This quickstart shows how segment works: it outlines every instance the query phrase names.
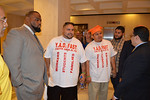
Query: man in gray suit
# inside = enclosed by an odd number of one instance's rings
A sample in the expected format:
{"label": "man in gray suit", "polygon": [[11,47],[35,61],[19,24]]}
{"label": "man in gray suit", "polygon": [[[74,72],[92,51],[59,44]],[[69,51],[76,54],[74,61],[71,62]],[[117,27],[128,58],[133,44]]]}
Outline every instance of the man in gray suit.
{"label": "man in gray suit", "polygon": [[41,31],[40,26],[41,28],[41,18],[40,14],[36,11],[31,11],[26,14],[24,24],[22,27],[12,29],[8,34],[3,46],[4,46],[4,59],[6,62],[10,70],[11,74],[11,80],[13,85],[16,89],[16,92],[18,100],[41,100],[43,94],[44,88],[44,83],[48,84],[47,76],[47,72],[44,60],[43,55],[44,54],[42,46],[40,42],[36,36],[35,33]]}

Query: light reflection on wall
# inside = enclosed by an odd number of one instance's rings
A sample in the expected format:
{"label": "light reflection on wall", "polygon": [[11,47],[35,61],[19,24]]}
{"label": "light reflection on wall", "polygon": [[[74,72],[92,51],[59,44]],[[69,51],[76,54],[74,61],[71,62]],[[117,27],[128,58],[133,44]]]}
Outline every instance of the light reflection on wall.
{"label": "light reflection on wall", "polygon": [[126,14],[126,16],[131,17],[135,17],[137,15],[135,14]]}
{"label": "light reflection on wall", "polygon": [[125,14],[124,16],[126,20],[130,21],[135,20],[138,18],[138,14]]}

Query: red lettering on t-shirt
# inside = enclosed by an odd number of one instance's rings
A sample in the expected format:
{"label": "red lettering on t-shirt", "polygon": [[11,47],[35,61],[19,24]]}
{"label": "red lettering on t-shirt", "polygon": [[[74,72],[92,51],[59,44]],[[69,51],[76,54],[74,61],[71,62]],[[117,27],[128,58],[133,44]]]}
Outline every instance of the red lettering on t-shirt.
{"label": "red lettering on t-shirt", "polygon": [[60,42],[62,43],[56,43],[55,42],[56,46],[55,50],[63,50],[68,51],[77,52],[77,45],[73,44],[68,43],[70,44],[68,44],[64,43]]}
{"label": "red lettering on t-shirt", "polygon": [[97,54],[97,68],[99,68],[99,54]]}
{"label": "red lettering on t-shirt", "polygon": [[73,48],[73,44],[71,44],[70,47],[71,50]]}
{"label": "red lettering on t-shirt", "polygon": [[60,49],[62,46],[60,42],[58,46]]}
{"label": "red lettering on t-shirt", "polygon": [[104,62],[103,53],[101,53],[101,57],[102,63],[102,68],[104,68]]}
{"label": "red lettering on t-shirt", "polygon": [[58,71],[58,67],[59,57],[59,52],[57,52],[57,56],[56,63],[56,71]]}
{"label": "red lettering on t-shirt", "polygon": [[66,43],[63,43],[63,48],[67,47],[66,46]]}
{"label": "red lettering on t-shirt", "polygon": [[56,49],[58,45],[58,43],[54,43],[56,44]]}
{"label": "red lettering on t-shirt", "polygon": [[105,53],[106,57],[106,67],[108,67],[108,55],[109,54]]}
{"label": "red lettering on t-shirt", "polygon": [[101,51],[101,47],[99,45],[98,47],[98,51]]}
{"label": "red lettering on t-shirt", "polygon": [[72,54],[71,61],[71,68],[70,73],[74,72],[73,71],[74,59],[75,54]]}
{"label": "red lettering on t-shirt", "polygon": [[74,45],[74,49],[77,50],[77,45]]}
{"label": "red lettering on t-shirt", "polygon": [[103,51],[108,51],[108,45],[103,45],[105,46],[101,46]]}
{"label": "red lettering on t-shirt", "polygon": [[98,49],[100,48],[96,47],[96,51],[100,50]]}
{"label": "red lettering on t-shirt", "polygon": [[70,42],[67,47],[68,49],[70,45]]}
{"label": "red lettering on t-shirt", "polygon": [[68,53],[64,53],[64,54],[63,67],[62,72],[65,72],[66,64],[66,57],[67,55],[66,54]]}
{"label": "red lettering on t-shirt", "polygon": [[99,46],[93,47],[94,51],[95,52],[108,51],[108,45],[102,45],[104,46]]}
{"label": "red lettering on t-shirt", "polygon": [[93,47],[93,48],[95,52],[95,47]]}

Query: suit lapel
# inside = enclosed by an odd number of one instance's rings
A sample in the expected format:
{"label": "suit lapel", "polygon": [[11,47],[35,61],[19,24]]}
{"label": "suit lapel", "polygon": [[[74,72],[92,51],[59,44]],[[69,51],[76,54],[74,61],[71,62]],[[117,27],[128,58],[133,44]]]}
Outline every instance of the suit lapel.
{"label": "suit lapel", "polygon": [[24,29],[27,35],[28,33],[29,37],[34,41],[32,42],[36,42],[35,43],[41,51],[43,55],[43,48],[39,40],[37,41],[36,39],[33,35],[26,27],[22,26]]}

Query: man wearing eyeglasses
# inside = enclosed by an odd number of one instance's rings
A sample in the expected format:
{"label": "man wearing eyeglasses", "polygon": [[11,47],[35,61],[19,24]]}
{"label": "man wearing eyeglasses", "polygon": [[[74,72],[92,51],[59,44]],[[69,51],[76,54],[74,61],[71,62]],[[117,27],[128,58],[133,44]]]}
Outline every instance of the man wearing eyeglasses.
{"label": "man wearing eyeglasses", "polygon": [[[9,70],[2,57],[1,56],[0,54],[0,100],[11,100],[12,92],[12,88],[11,83],[9,77]],[[8,26],[6,16],[5,18],[5,14],[4,11],[2,7],[0,7],[0,37],[1,37],[4,35],[4,31],[7,27]]]}
{"label": "man wearing eyeglasses", "polygon": [[4,31],[7,27],[8,26],[7,21],[7,19],[5,15],[4,11],[2,7],[0,7],[0,36],[1,38],[4,34]]}
{"label": "man wearing eyeglasses", "polygon": [[118,85],[115,91],[114,95],[113,100],[117,100],[116,99],[121,97],[122,99],[123,100],[150,100],[150,95],[149,97],[150,89],[150,44],[148,43],[149,37],[149,29],[144,26],[138,26],[134,28],[132,37],[131,38],[132,45],[135,47],[132,51],[132,52],[128,57],[124,63],[123,68],[122,80]]}

